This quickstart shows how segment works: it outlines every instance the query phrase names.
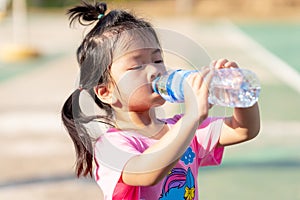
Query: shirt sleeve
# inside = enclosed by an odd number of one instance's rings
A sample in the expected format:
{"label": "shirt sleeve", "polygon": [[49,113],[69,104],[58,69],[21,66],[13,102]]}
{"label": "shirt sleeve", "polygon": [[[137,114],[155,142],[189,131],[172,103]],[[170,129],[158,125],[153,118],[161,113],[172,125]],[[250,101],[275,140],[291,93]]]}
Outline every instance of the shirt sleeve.
{"label": "shirt sleeve", "polygon": [[116,186],[121,176],[124,167],[128,161],[130,159],[134,156],[138,155],[142,153],[141,146],[140,142],[133,137],[127,137],[126,134],[121,133],[117,132],[108,133],[103,135],[99,138],[95,144],[94,151],[94,157],[96,165],[95,174],[95,178],[98,184],[102,190],[106,199],[111,199],[114,193],[115,186]]}
{"label": "shirt sleeve", "polygon": [[99,163],[117,171],[122,171],[127,161],[134,156],[141,154],[141,151],[140,151],[136,148],[138,141],[133,138],[127,137],[126,138],[126,134],[118,133],[107,133],[98,139],[95,145],[95,155]]}
{"label": "shirt sleeve", "polygon": [[197,147],[198,158],[198,162],[199,166],[207,166],[218,165],[221,163],[223,155],[224,149],[224,147],[217,147],[218,142],[220,137],[222,127],[224,119],[222,118],[206,118],[208,119],[204,120],[198,128],[196,132],[194,142]]}

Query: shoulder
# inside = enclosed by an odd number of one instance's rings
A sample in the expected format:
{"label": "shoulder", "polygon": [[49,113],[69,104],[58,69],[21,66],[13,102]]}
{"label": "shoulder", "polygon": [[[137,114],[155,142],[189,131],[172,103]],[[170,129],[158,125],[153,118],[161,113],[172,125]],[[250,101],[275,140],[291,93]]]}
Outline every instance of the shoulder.
{"label": "shoulder", "polygon": [[[223,117],[210,117],[206,118],[199,126],[198,129],[204,128],[210,126],[210,125],[214,125],[218,124],[223,123],[224,119]],[[166,122],[168,124],[175,124],[182,118],[184,114],[177,114],[170,118],[162,119],[162,121]]]}
{"label": "shoulder", "polygon": [[118,129],[112,128],[111,128],[104,134],[97,139],[95,146],[99,148],[103,147],[104,146],[113,146],[116,148],[121,149],[124,151],[128,151],[137,153],[141,153],[146,149],[148,148],[152,141],[151,142],[149,138],[142,136],[137,133],[129,131],[123,131]]}
{"label": "shoulder", "polygon": [[224,117],[209,117],[207,118],[200,124],[199,129],[206,128],[206,127],[218,125],[218,126],[222,125],[224,121]]}
{"label": "shoulder", "polygon": [[166,122],[168,124],[175,124],[182,118],[183,114],[176,114],[178,115],[174,115],[174,116],[170,118],[162,119],[162,121]]}

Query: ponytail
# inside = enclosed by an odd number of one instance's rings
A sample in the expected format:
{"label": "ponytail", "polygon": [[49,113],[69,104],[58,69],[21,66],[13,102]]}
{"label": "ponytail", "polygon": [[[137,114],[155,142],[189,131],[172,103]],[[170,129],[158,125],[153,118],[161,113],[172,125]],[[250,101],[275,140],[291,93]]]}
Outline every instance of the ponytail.
{"label": "ponytail", "polygon": [[86,130],[80,121],[83,115],[79,106],[79,100],[80,90],[78,89],[72,93],[63,106],[62,111],[62,120],[74,144],[75,149],[76,153],[76,173],[77,177],[82,176],[80,175],[86,176],[88,175],[92,176],[92,168],[93,156],[92,152],[93,152],[91,139]]}
{"label": "ponytail", "polygon": [[106,111],[106,116],[101,115],[87,116],[84,114],[80,108],[79,101],[80,93],[82,89],[76,89],[69,97],[66,101],[63,106],[61,115],[63,123],[67,130],[74,144],[75,149],[76,153],[76,165],[75,170],[77,177],[90,175],[91,177],[92,175],[93,151],[92,139],[84,125],[85,124],[92,121],[96,119],[102,119],[102,121],[98,121],[110,126],[113,126],[111,120],[112,114],[110,106],[102,102],[98,98],[94,98],[96,104],[102,109]]}
{"label": "ponytail", "polygon": [[86,2],[82,1],[82,5],[81,6],[77,6],[69,10],[68,10],[67,14],[69,14],[70,24],[71,25],[72,24],[74,20],[78,19],[78,22],[82,25],[89,25],[98,20],[104,15],[107,9],[107,7],[106,3],[100,2],[94,4],[96,5],[92,5]]}

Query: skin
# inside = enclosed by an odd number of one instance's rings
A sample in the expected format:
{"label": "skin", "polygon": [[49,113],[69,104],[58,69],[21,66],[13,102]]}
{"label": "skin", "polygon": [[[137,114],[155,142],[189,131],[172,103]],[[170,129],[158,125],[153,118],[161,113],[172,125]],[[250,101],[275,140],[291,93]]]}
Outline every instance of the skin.
{"label": "skin", "polygon": [[[156,117],[154,108],[163,104],[164,100],[157,94],[152,91],[151,83],[156,77],[165,72],[165,68],[161,53],[158,49],[138,49],[127,53],[113,62],[111,69],[111,74],[114,80],[118,84],[104,85],[95,87],[95,92],[100,100],[111,105],[114,110],[116,121],[116,127],[123,130],[128,130],[135,131],[142,135],[158,140],[155,144],[151,146],[141,154],[133,157],[128,161],[123,170],[122,175],[123,182],[129,185],[136,186],[149,186],[157,184],[174,167],[189,145],[194,136],[197,127],[207,118],[210,106],[208,102],[208,90],[207,85],[213,75],[208,68],[204,68],[201,73],[195,73],[190,75],[184,83],[185,107],[185,114],[171,129]],[[260,121],[258,105],[256,104],[249,108],[235,108],[232,116],[226,118],[222,127],[221,134],[218,146],[227,146],[247,141],[253,138],[258,134],[260,127]],[[239,67],[236,63],[224,59],[220,59],[211,63],[216,68]],[[206,81],[202,78],[206,75]]]}

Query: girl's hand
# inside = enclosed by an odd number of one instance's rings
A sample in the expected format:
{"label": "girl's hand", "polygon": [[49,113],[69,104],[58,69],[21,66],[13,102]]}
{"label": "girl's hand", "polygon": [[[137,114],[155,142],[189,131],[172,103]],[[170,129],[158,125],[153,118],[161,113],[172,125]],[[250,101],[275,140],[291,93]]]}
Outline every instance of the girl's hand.
{"label": "girl's hand", "polygon": [[227,68],[239,68],[236,62],[230,61],[229,61],[226,59],[218,59],[220,60],[215,60],[211,62],[211,66],[215,67],[216,69]]}
{"label": "girl's hand", "polygon": [[209,67],[205,67],[198,73],[193,73],[188,76],[184,84],[185,107],[185,116],[188,116],[197,121],[200,123],[205,119],[207,118],[210,106],[208,102],[208,86],[212,77],[213,73],[209,73],[211,71]]}

